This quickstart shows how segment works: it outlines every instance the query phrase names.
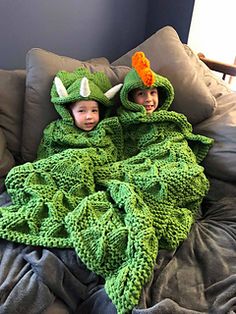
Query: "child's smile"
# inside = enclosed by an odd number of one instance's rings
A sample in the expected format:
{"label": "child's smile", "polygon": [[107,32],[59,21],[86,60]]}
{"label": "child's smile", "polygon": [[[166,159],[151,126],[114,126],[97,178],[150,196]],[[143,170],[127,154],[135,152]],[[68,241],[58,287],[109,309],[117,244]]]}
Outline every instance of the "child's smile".
{"label": "child's smile", "polygon": [[134,90],[133,95],[134,102],[145,107],[147,113],[151,113],[155,111],[158,107],[158,103],[159,101],[157,88],[151,88],[149,89],[138,89]]}

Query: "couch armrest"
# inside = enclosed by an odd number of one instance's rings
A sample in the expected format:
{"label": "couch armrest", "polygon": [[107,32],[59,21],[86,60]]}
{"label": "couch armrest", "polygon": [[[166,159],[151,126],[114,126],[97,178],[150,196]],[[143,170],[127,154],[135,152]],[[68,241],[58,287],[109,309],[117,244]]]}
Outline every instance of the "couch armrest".
{"label": "couch armrest", "polygon": [[223,74],[223,77],[221,78],[225,79],[226,75],[235,76],[236,76],[236,65],[232,64],[229,64],[221,62],[204,57],[206,56],[202,53],[198,53],[198,55],[199,59],[205,63],[211,70],[219,72]]}

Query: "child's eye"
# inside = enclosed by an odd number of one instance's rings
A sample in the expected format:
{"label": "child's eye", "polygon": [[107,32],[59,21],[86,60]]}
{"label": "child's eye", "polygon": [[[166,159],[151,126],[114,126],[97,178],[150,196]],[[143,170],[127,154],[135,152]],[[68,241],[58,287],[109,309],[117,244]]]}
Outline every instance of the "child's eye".
{"label": "child's eye", "polygon": [[151,92],[153,94],[157,94],[157,89],[155,88],[156,89],[152,89]]}
{"label": "child's eye", "polygon": [[98,111],[98,109],[94,109],[91,111],[97,113]]}
{"label": "child's eye", "polygon": [[78,111],[79,113],[83,113],[85,111],[83,109],[79,109]]}

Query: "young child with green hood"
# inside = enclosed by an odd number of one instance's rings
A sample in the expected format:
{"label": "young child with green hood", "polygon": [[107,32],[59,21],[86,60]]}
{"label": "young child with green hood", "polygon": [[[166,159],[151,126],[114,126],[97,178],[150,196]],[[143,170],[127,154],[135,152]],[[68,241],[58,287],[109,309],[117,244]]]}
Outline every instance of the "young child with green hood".
{"label": "young child with green hood", "polygon": [[[44,158],[70,148],[93,148],[98,152],[107,146],[106,151],[109,155],[108,159],[115,160],[120,153],[120,140],[122,131],[117,117],[109,117],[111,109],[114,104],[112,99],[119,90],[122,84],[112,87],[108,77],[102,72],[91,73],[87,68],[79,68],[73,72],[59,71],[54,80],[51,91],[51,101],[54,105],[56,110],[61,118],[55,121],[51,122],[44,132],[42,140],[38,150],[38,159]],[[110,142],[112,147],[108,147]]]}
{"label": "young child with green hood", "polygon": [[118,160],[123,152],[123,135],[118,117],[109,117],[109,111],[113,104],[112,99],[122,85],[112,87],[108,77],[102,72],[91,73],[87,68],[79,68],[73,72],[59,71],[54,79],[51,91],[51,100],[61,118],[51,122],[46,128],[38,152],[38,159],[34,162],[29,162],[13,168],[9,173],[6,179],[7,190],[13,203],[4,210],[0,208],[0,235],[7,239],[28,244],[61,247],[72,247],[71,240],[65,225],[65,216],[76,208],[82,199],[96,191],[96,183],[93,178],[97,168]]}
{"label": "young child with green hood", "polygon": [[[118,112],[119,118],[123,128],[124,136],[124,141],[125,159],[127,159],[127,166],[133,163],[132,182],[148,195],[155,190],[155,195],[159,189],[158,200],[160,201],[177,202],[178,206],[188,208],[193,212],[197,211],[204,195],[207,193],[209,185],[208,181],[205,176],[203,167],[199,165],[205,157],[213,142],[210,138],[200,135],[193,134],[191,125],[184,115],[170,110],[174,97],[174,90],[172,85],[168,79],[152,71],[150,67],[150,63],[143,52],[136,52],[132,58],[132,69],[126,76],[120,94],[122,105]],[[147,165],[146,170],[143,169],[145,164]],[[144,172],[148,177],[144,179]],[[143,180],[139,179],[143,176]]]}
{"label": "young child with green hood", "polygon": [[[209,183],[205,176],[203,167],[199,165],[206,155],[213,142],[210,138],[200,135],[193,134],[191,125],[184,115],[170,110],[172,102],[174,98],[174,90],[172,85],[168,79],[152,71],[150,67],[150,63],[143,52],[136,52],[132,58],[132,68],[125,77],[123,85],[120,92],[120,96],[122,105],[118,110],[118,115],[123,129],[124,137],[124,152],[123,161],[113,164],[112,172],[109,168],[110,177],[114,179],[131,183],[140,189],[147,201],[154,197],[157,205],[162,202],[173,203],[178,207],[188,209],[187,212],[191,218],[198,210],[203,198],[207,192],[209,187]],[[103,176],[108,178],[108,173]]]}

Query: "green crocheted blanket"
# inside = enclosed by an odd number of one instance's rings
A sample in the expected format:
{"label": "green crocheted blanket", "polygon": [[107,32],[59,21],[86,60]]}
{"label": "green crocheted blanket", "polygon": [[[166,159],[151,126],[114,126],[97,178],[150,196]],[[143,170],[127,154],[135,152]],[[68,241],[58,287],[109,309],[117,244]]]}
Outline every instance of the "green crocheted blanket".
{"label": "green crocheted blanket", "polygon": [[[10,207],[0,208],[0,236],[6,239],[27,244],[63,248],[74,248],[87,267],[105,278],[105,289],[120,314],[129,312],[138,303],[142,287],[150,278],[159,248],[175,248],[187,237],[202,200],[208,189],[209,184],[199,163],[205,156],[212,142],[210,139],[192,133],[191,127],[184,117],[175,113],[164,111],[160,111],[149,118],[132,119],[132,115],[121,114],[120,121],[116,118],[104,119],[95,130],[88,132],[75,132],[72,126],[59,121],[52,123],[45,132],[47,135],[40,146],[39,160],[13,168],[6,179],[7,188],[13,203]],[[121,124],[125,133],[124,139]],[[122,148],[125,141],[125,150]]]}

